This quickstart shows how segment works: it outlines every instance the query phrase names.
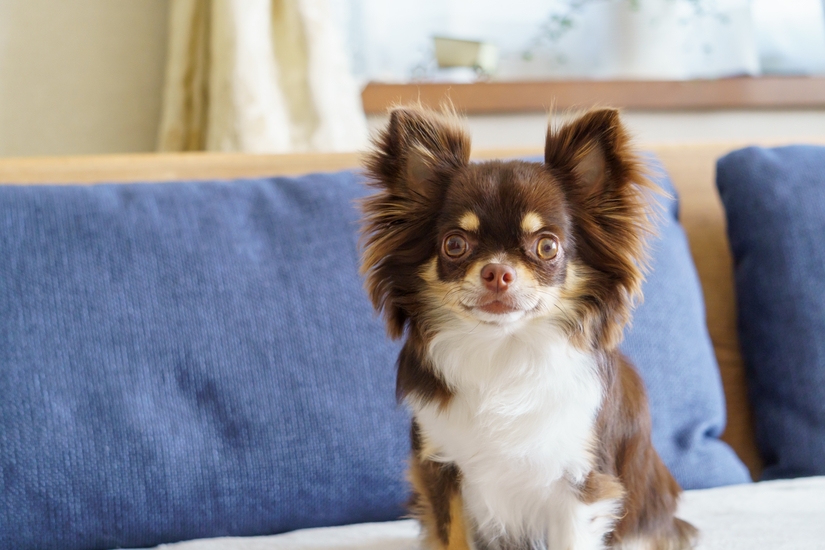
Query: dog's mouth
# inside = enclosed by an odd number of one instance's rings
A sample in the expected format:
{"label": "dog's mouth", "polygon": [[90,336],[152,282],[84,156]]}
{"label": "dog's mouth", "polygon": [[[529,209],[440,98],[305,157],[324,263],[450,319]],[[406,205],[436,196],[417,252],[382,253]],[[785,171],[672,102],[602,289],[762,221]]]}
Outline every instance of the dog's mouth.
{"label": "dog's mouth", "polygon": [[507,295],[495,295],[485,297],[480,299],[467,301],[462,303],[463,309],[477,317],[480,316],[483,321],[504,320],[512,317],[513,314],[525,314],[537,306],[532,301],[523,299],[517,299],[516,297]]}
{"label": "dog's mouth", "polygon": [[533,316],[543,308],[540,293],[520,289],[516,292],[468,292],[457,299],[457,304],[465,313],[478,320],[496,324],[504,324],[522,319],[526,316]]}
{"label": "dog's mouth", "polygon": [[512,313],[517,311],[521,311],[521,309],[513,305],[503,301],[498,300],[494,300],[485,304],[475,306],[475,308],[486,313],[500,315]]}

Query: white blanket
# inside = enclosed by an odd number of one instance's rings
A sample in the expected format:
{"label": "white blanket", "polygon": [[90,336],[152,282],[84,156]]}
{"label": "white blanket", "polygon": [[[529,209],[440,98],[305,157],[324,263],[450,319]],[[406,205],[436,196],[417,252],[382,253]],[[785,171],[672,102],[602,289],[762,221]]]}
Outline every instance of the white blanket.
{"label": "white blanket", "polygon": [[[685,492],[678,515],[696,525],[701,531],[700,550],[825,550],[825,476],[759,483]],[[419,528],[414,520],[301,530],[279,535],[259,537],[205,539],[159,546],[165,550],[419,550],[418,538]]]}

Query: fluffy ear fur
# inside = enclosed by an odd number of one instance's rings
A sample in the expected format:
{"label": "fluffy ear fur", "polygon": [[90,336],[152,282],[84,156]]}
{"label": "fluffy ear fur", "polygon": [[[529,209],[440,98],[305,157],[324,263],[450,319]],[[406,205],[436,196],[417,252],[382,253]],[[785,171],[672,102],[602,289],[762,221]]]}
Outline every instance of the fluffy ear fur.
{"label": "fluffy ear fur", "polygon": [[408,108],[399,108],[391,111],[389,124],[374,142],[375,148],[367,161],[367,167],[375,182],[396,193],[409,195],[417,193],[427,195],[438,182],[433,181],[438,174],[450,171],[469,163],[470,140],[455,115],[451,113],[444,115],[424,109]]}
{"label": "fluffy ear fur", "polygon": [[389,126],[373,140],[374,149],[366,159],[367,175],[378,192],[364,200],[362,207],[364,213],[362,233],[364,251],[361,270],[366,277],[366,287],[375,308],[386,317],[390,336],[401,337],[413,303],[410,299],[413,290],[419,284],[417,271],[422,263],[435,253],[434,223],[443,194],[453,174],[469,162],[470,139],[454,113],[441,114],[420,108],[401,108],[391,111]]}
{"label": "fluffy ear fur", "polygon": [[640,296],[646,257],[646,238],[650,232],[650,201],[644,190],[653,188],[642,173],[641,164],[632,152],[629,136],[620,120],[618,111],[613,109],[597,109],[589,112],[557,130],[548,130],[545,148],[545,163],[565,188],[575,220],[577,250],[583,263],[589,268],[591,284],[583,286],[593,290],[582,304],[590,304],[591,316],[601,327],[596,333],[605,349],[612,349],[621,341],[623,327],[627,324],[634,301]]}

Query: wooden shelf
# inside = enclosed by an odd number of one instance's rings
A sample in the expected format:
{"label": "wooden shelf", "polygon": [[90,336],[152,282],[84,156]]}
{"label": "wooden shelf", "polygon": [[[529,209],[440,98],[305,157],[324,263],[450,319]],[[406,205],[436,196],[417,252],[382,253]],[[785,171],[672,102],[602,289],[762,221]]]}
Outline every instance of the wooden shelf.
{"label": "wooden shelf", "polygon": [[433,83],[392,84],[368,83],[362,94],[364,109],[369,114],[381,114],[394,104],[420,102],[425,105],[437,106],[448,98],[459,111],[470,114],[528,112],[542,112],[552,107],[563,109],[600,105],[645,110],[800,108],[825,108],[825,77],[743,77],[713,80],[671,81],[550,81],[484,82],[467,84]]}

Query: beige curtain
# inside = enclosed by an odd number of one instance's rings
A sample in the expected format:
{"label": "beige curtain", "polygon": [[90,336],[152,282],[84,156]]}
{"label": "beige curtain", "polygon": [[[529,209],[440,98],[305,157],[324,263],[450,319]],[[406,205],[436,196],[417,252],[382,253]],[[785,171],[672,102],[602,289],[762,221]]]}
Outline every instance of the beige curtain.
{"label": "beige curtain", "polygon": [[168,59],[158,148],[162,151],[190,151],[197,150],[258,152],[353,151],[363,147],[367,140],[366,124],[358,87],[349,70],[340,30],[335,25],[333,14],[327,0],[171,0]]}

